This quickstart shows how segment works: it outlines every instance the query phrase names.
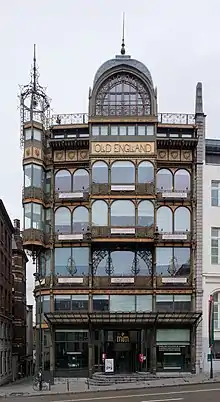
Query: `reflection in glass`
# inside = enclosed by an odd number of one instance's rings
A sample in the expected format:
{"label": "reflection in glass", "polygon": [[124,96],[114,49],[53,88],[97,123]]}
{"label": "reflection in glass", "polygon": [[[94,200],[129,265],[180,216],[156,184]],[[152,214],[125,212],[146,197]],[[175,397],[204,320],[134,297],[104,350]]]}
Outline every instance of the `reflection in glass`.
{"label": "reflection in glass", "polygon": [[157,275],[166,276],[188,276],[190,272],[190,248],[180,247],[171,248],[169,247],[156,247],[156,269]]}
{"label": "reflection in glass", "polygon": [[78,206],[80,207],[76,207],[73,212],[73,233],[77,233],[86,232],[88,228],[89,224],[89,213],[87,208],[83,206]]}
{"label": "reflection in glass", "polygon": [[113,312],[135,312],[135,295],[110,295],[110,311]]}
{"label": "reflection in glass", "polygon": [[133,163],[129,161],[117,161],[112,164],[111,169],[111,184],[134,184],[135,180],[135,167]]}
{"label": "reflection in glass", "polygon": [[126,226],[128,227],[135,226],[135,207],[133,202],[132,201],[124,200],[117,200],[112,203],[111,208],[111,226],[118,226],[116,227]]}
{"label": "reflection in glass", "polygon": [[32,186],[34,187],[41,188],[43,184],[43,171],[41,166],[34,164],[29,164],[24,166],[24,170],[25,178],[24,183],[25,181],[25,188]]}
{"label": "reflection in glass", "polygon": [[152,163],[147,161],[142,161],[138,166],[138,183],[153,183],[154,181],[154,167]]}
{"label": "reflection in glass", "polygon": [[109,311],[109,296],[107,295],[93,295],[93,310],[94,312],[103,311]]}
{"label": "reflection in glass", "polygon": [[174,213],[174,228],[175,232],[183,232],[190,231],[191,222],[190,221],[190,212],[188,208],[184,207],[180,207],[176,209]]}
{"label": "reflection in glass", "polygon": [[143,201],[139,202],[138,207],[138,226],[144,226],[149,227],[153,225],[154,223],[154,206],[152,202],[147,200],[145,201]]}
{"label": "reflection in glass", "polygon": [[42,224],[43,226],[42,217],[42,212],[43,210],[42,205],[34,203],[32,203],[32,228],[35,229],[42,230]]}
{"label": "reflection in glass", "polygon": [[60,248],[55,248],[55,275],[60,276],[84,276],[88,275],[89,265],[89,247],[71,247],[73,248],[65,247]]}
{"label": "reflection in glass", "polygon": [[115,251],[111,252],[110,257],[111,259],[110,264],[112,264],[112,268],[113,272],[112,275],[119,276],[128,276],[132,274],[132,266],[135,260],[135,256],[134,252],[130,251],[125,251],[121,250],[119,251]]}
{"label": "reflection in glass", "polygon": [[173,187],[173,176],[171,172],[167,169],[162,169],[157,172],[157,189],[160,191],[172,191]]}
{"label": "reflection in glass", "polygon": [[29,164],[24,166],[24,177],[25,175],[24,182],[25,188],[30,187],[32,182],[32,164]]}
{"label": "reflection in glass", "polygon": [[30,229],[31,227],[31,220],[32,220],[31,218],[32,214],[31,209],[32,211],[32,205],[31,203],[27,203],[25,204],[24,205],[24,229]]}
{"label": "reflection in glass", "polygon": [[106,202],[101,200],[97,200],[92,203],[92,226],[107,226],[108,224],[108,206]]}
{"label": "reflection in glass", "polygon": [[142,312],[148,311],[152,311],[152,295],[137,295],[136,298],[136,311],[139,312],[144,311]]}
{"label": "reflection in glass", "polygon": [[71,173],[67,170],[61,170],[57,172],[55,176],[55,190],[58,191],[71,192]]}
{"label": "reflection in glass", "polygon": [[51,269],[50,265],[51,259],[51,250],[46,250],[46,251],[41,253],[39,257],[39,270],[40,274],[42,277],[47,276],[51,275],[50,274]]}
{"label": "reflection in glass", "polygon": [[170,208],[165,206],[161,207],[157,210],[157,223],[158,231],[160,232],[169,233],[173,233],[173,214]]}
{"label": "reflection in glass", "polygon": [[92,183],[107,184],[108,182],[108,167],[106,163],[101,161],[99,162],[95,162],[92,166]]}
{"label": "reflection in glass", "polygon": [[174,190],[179,191],[186,191],[190,190],[191,183],[190,182],[190,175],[188,171],[184,169],[180,169],[176,171],[174,175]]}
{"label": "reflection in glass", "polygon": [[70,210],[66,207],[59,207],[55,212],[55,230],[56,232],[65,233],[71,233],[71,214]]}
{"label": "reflection in glass", "polygon": [[70,311],[71,309],[71,295],[55,295],[54,298],[54,307],[55,311]]}
{"label": "reflection in glass", "polygon": [[81,191],[88,191],[89,187],[89,174],[87,170],[83,169],[79,169],[75,171],[73,175],[73,190],[74,192]]}

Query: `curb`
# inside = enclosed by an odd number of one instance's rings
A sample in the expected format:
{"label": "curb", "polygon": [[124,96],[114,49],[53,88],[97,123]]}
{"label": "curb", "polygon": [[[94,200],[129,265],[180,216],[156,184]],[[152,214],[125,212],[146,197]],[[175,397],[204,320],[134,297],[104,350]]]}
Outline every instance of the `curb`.
{"label": "curb", "polygon": [[49,392],[47,391],[39,393],[37,391],[35,394],[24,392],[12,393],[4,394],[0,394],[0,399],[11,397],[15,398],[22,397],[34,398],[44,396],[70,395],[78,395],[92,393],[108,392],[113,391],[111,392],[118,391],[133,391],[143,389],[166,388],[173,388],[181,386],[182,387],[189,386],[212,384],[220,383],[220,378],[216,379],[199,381],[191,383],[186,381],[182,383],[172,384],[157,384],[159,385],[151,384],[147,384],[144,386],[137,387],[133,388],[122,388],[108,389],[90,390],[90,389],[82,391],[74,392],[75,391],[59,392]]}

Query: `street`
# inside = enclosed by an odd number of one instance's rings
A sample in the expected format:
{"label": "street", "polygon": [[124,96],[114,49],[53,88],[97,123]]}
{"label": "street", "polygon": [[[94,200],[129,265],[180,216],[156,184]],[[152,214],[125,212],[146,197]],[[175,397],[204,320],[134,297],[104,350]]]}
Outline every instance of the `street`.
{"label": "street", "polygon": [[38,396],[23,397],[7,397],[7,402],[24,402],[24,398],[29,402],[37,402],[41,401],[50,402],[92,402],[101,401],[106,402],[110,401],[115,402],[137,402],[207,402],[219,402],[220,398],[220,383],[213,383],[211,384],[202,384],[191,386],[187,386],[156,388],[136,390],[127,390],[99,392],[93,392],[85,394],[66,394]]}

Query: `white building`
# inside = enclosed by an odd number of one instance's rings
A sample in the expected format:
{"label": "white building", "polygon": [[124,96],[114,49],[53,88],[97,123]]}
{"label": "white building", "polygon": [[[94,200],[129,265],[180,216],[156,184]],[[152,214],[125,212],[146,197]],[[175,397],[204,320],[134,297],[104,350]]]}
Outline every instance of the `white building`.
{"label": "white building", "polygon": [[211,294],[214,298],[214,352],[215,356],[214,361],[214,371],[220,371],[220,140],[206,140],[205,153],[204,173],[203,178],[203,262],[203,370],[207,372],[210,368],[210,364],[208,360],[209,351],[208,330],[208,301]]}

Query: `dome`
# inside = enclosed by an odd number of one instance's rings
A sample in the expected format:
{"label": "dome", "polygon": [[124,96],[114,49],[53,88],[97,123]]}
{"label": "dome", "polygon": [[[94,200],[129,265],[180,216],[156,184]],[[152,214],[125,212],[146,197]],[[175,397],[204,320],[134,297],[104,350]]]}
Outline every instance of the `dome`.
{"label": "dome", "polygon": [[148,69],[143,63],[135,59],[132,59],[130,56],[126,55],[119,55],[114,58],[107,61],[102,64],[97,71],[95,77],[94,76],[93,87],[94,87],[96,83],[102,75],[112,68],[115,68],[120,66],[124,66],[133,68],[137,70],[144,75],[147,79],[151,87],[153,88],[153,82],[150,71]]}

